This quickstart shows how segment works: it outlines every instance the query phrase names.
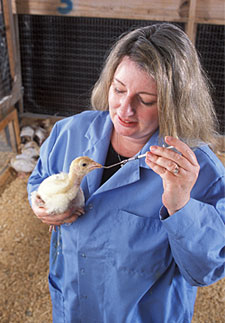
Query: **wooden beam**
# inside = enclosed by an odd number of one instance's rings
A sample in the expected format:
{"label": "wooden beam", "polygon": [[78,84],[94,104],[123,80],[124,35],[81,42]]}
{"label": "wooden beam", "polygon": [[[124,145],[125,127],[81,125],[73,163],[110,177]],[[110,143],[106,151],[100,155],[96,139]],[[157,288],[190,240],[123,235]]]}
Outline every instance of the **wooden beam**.
{"label": "wooden beam", "polygon": [[155,1],[143,0],[132,0],[128,1],[114,0],[115,1],[107,0],[69,0],[65,1],[61,0],[55,1],[57,0],[14,0],[14,12],[20,14],[52,15],[76,16],[83,17],[95,17],[110,18],[133,19],[172,21],[186,21],[185,17],[181,17],[179,12],[180,4],[180,0],[159,0]]}
{"label": "wooden beam", "polygon": [[12,79],[14,78],[15,74],[15,60],[14,62],[15,53],[13,41],[12,37],[13,33],[12,28],[12,24],[10,14],[12,11],[11,6],[11,2],[8,0],[2,0],[4,20],[5,24],[7,40],[8,52],[9,56],[10,70]]}
{"label": "wooden beam", "polygon": [[199,24],[200,23],[204,21],[204,23],[213,24],[225,24],[225,4],[224,0],[199,0],[197,1],[196,12],[196,20]]}
{"label": "wooden beam", "polygon": [[186,32],[189,37],[189,38],[193,43],[193,44],[195,43],[196,33],[196,10],[197,0],[190,0],[189,12],[187,25],[186,26]]}
{"label": "wooden beam", "polygon": [[219,25],[224,25],[225,23],[224,18],[223,20],[219,19],[212,19],[208,20],[205,18],[196,18],[196,23],[200,24],[204,24]]}
{"label": "wooden beam", "polygon": [[[114,1],[108,0],[66,0],[13,0],[13,12],[20,14],[51,15],[61,15],[68,16],[91,17],[113,18],[130,19],[139,19],[157,21],[155,20],[182,22],[187,22],[189,11],[188,0],[159,0],[155,1],[145,0],[131,0],[127,1],[115,0]],[[196,12],[196,23],[224,24],[224,0],[198,0]]]}
{"label": "wooden beam", "polygon": [[11,93],[6,97],[0,98],[0,120],[4,115],[3,111],[10,112],[12,108],[11,107],[15,105],[15,103],[19,102],[21,113],[22,111],[22,97],[21,74],[20,60],[19,43],[19,37],[18,32],[16,28],[17,18],[13,17],[12,5],[11,0],[2,0],[2,5],[1,9],[3,13],[5,27],[6,31],[6,35],[8,54],[9,60],[10,72],[12,80],[12,86]]}
{"label": "wooden beam", "polygon": [[14,152],[17,152],[20,144],[20,132],[18,118],[17,110],[15,109],[7,115],[4,119],[0,121],[0,131],[5,130],[6,127],[9,126],[10,141]]}

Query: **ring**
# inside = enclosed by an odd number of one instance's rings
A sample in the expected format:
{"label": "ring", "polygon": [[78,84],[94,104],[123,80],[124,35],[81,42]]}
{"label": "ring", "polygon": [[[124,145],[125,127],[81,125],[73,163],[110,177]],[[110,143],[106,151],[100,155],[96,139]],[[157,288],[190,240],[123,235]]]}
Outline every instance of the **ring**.
{"label": "ring", "polygon": [[179,173],[179,167],[176,163],[175,169],[173,170],[173,174],[176,175]]}

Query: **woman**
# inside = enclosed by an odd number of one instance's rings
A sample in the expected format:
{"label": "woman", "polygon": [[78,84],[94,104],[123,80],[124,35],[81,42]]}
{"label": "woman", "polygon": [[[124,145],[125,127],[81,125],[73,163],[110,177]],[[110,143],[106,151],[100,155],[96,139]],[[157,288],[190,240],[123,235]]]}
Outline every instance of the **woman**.
{"label": "woman", "polygon": [[97,170],[87,175],[82,182],[86,203],[83,215],[70,210],[62,214],[48,215],[46,210],[33,203],[32,207],[36,215],[46,224],[62,226],[52,234],[50,257],[49,283],[52,301],[54,322],[154,323],[191,322],[197,288],[215,282],[224,276],[224,187],[224,168],[207,144],[214,143],[216,132],[215,127],[216,119],[206,82],[201,69],[196,52],[184,32],[172,25],[163,23],[137,29],[121,37],[112,49],[92,94],[92,104],[96,111],[87,111],[56,123],[51,135],[42,146],[40,158],[28,184],[29,195],[48,175],[68,170],[71,161],[78,156],[85,155],[104,165],[112,164],[124,158],[146,153],[147,157],[127,163],[123,166],[106,170]]}

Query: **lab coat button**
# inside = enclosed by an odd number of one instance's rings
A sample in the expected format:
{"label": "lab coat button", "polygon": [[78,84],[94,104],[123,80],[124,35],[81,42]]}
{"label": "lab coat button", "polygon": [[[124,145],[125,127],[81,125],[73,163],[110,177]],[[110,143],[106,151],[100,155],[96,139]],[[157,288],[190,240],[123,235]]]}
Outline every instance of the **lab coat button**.
{"label": "lab coat button", "polygon": [[90,211],[92,208],[93,210],[93,205],[91,204],[90,203],[88,207]]}
{"label": "lab coat button", "polygon": [[84,258],[86,258],[86,254],[85,253],[81,253],[81,257]]}
{"label": "lab coat button", "polygon": [[83,268],[82,267],[80,271],[82,275],[83,274],[85,273],[85,269]]}

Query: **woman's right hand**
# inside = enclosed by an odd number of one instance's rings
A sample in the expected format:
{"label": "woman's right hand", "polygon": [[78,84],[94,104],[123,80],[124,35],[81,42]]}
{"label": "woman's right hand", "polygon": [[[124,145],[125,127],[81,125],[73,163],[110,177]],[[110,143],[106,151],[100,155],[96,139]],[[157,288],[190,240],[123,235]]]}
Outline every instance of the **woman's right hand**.
{"label": "woman's right hand", "polygon": [[79,208],[73,209],[75,208],[70,208],[64,212],[59,214],[49,214],[47,210],[44,206],[41,206],[37,199],[33,199],[32,202],[32,209],[35,214],[43,223],[54,226],[58,226],[66,223],[68,224],[73,222],[77,220],[80,215],[84,214],[84,210],[83,208]]}

